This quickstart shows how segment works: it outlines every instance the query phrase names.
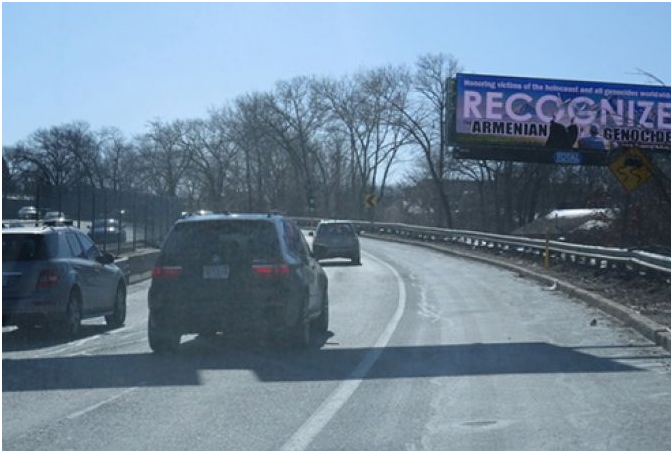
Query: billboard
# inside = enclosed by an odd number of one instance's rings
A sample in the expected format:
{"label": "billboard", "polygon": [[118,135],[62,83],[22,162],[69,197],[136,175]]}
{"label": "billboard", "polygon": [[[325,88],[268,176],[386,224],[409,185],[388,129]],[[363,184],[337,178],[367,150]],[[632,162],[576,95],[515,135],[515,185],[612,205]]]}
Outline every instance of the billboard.
{"label": "billboard", "polygon": [[608,150],[630,146],[671,151],[671,87],[637,85],[469,74],[456,74],[456,100],[450,140],[454,146],[466,148],[489,148],[489,155],[495,155],[496,150],[510,149],[517,154],[554,150],[555,158],[563,152],[570,159],[572,155],[607,153]]}

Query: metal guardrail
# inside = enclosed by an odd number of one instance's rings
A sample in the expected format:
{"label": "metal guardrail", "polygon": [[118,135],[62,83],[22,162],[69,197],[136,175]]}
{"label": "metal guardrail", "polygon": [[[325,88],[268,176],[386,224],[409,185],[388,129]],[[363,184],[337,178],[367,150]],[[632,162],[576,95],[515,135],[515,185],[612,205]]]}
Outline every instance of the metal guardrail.
{"label": "metal guardrail", "polygon": [[[538,239],[508,235],[502,235],[472,231],[410,225],[406,224],[357,221],[352,222],[358,229],[367,233],[382,235],[393,235],[412,240],[449,243],[499,252],[510,252],[537,257],[543,257],[547,245],[551,260],[555,260],[603,269],[637,271],[647,274],[653,272],[667,276],[671,275],[671,257],[642,251],[599,246],[584,245],[559,241]],[[320,218],[293,217],[301,227],[316,227]]]}
{"label": "metal guardrail", "polygon": [[[671,275],[671,257],[638,250],[633,250],[599,246],[584,245],[559,241],[538,239],[473,231],[420,226],[397,223],[372,222],[351,220],[351,222],[360,230],[370,234],[393,235],[412,240],[448,243],[504,253],[515,253],[535,257],[543,257],[547,246],[551,255],[549,259],[602,269],[637,271],[647,274],[652,272],[666,276]],[[302,217],[293,218],[302,227],[316,227],[322,218]],[[142,242],[139,240],[134,242],[121,243],[117,251],[129,251]],[[35,222],[33,221],[14,221],[18,222]]]}

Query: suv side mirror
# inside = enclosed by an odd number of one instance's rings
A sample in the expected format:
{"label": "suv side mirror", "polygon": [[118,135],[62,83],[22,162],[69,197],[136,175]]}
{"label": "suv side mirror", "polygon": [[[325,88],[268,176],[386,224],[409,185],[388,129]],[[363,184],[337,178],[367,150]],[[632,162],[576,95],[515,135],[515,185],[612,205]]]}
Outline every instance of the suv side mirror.
{"label": "suv side mirror", "polygon": [[96,258],[96,261],[102,264],[109,264],[114,263],[114,256],[108,252],[103,252],[102,255]]}

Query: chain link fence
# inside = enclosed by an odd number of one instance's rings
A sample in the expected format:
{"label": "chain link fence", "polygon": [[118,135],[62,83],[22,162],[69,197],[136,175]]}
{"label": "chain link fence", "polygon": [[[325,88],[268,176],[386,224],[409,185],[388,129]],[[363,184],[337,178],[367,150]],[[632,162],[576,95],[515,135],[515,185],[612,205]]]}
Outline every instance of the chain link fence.
{"label": "chain link fence", "polygon": [[[117,254],[143,247],[154,247],[159,245],[174,222],[186,208],[184,200],[176,197],[160,196],[129,190],[100,189],[82,186],[76,187],[61,187],[49,185],[38,185],[33,192],[3,193],[3,221],[16,220],[39,226],[48,211],[62,212],[66,218],[72,221],[72,225],[87,233],[103,249]],[[32,205],[38,210],[38,217],[20,217],[19,209]]]}

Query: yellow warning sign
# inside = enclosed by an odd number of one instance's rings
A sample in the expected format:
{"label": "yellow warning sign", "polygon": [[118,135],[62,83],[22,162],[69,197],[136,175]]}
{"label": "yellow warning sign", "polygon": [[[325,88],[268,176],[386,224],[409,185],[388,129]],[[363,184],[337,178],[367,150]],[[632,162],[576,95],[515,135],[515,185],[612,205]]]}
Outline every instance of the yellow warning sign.
{"label": "yellow warning sign", "polygon": [[378,198],[376,194],[366,194],[364,199],[364,203],[366,208],[373,208],[377,206]]}
{"label": "yellow warning sign", "polygon": [[640,149],[636,148],[631,148],[613,161],[610,165],[610,170],[619,180],[627,191],[632,191],[652,177],[653,173],[653,166]]}

